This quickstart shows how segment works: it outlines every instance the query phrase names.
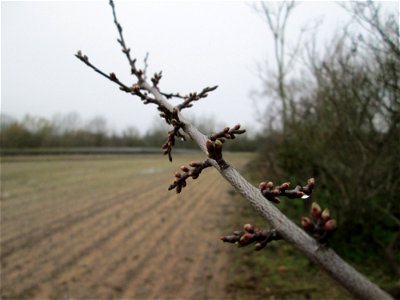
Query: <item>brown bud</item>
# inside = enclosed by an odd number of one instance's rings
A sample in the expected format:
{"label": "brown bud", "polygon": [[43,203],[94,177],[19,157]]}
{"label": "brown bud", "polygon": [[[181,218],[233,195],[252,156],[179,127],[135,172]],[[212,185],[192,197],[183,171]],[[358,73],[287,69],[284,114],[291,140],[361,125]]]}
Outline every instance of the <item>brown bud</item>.
{"label": "brown bud", "polygon": [[242,235],[239,240],[239,246],[245,246],[251,243],[252,243],[254,236],[255,235],[250,233],[246,233]]}
{"label": "brown bud", "polygon": [[261,241],[256,243],[255,246],[255,250],[258,251],[259,251],[265,248],[267,245],[269,241],[268,239],[265,239]]}
{"label": "brown bud", "polygon": [[336,229],[337,224],[335,219],[331,219],[327,221],[324,225],[324,229],[327,231],[332,231]]}
{"label": "brown bud", "polygon": [[114,74],[116,73],[110,73],[109,77],[110,77],[111,80],[116,81],[117,79],[116,75]]}
{"label": "brown bud", "polygon": [[181,169],[182,171],[187,173],[188,171],[189,173],[189,168],[188,168],[185,166],[181,166]]}
{"label": "brown bud", "polygon": [[330,219],[330,210],[327,208],[326,208],[322,211],[321,216],[322,220],[327,221]]}
{"label": "brown bud", "polygon": [[271,181],[267,183],[267,188],[272,189],[273,187],[273,181],[272,183]]}
{"label": "brown bud", "polygon": [[255,245],[255,250],[258,251],[262,250],[263,249],[267,246],[267,243],[263,242],[257,242]]}
{"label": "brown bud", "polygon": [[214,153],[215,149],[214,148],[214,144],[211,140],[207,140],[206,144],[206,148],[207,148],[209,154]]}
{"label": "brown bud", "polygon": [[238,124],[234,126],[233,129],[233,130],[237,130],[240,129],[241,125],[239,124]]}
{"label": "brown bud", "polygon": [[254,227],[252,224],[245,224],[244,226],[244,230],[248,232],[249,233],[254,233],[255,228]]}
{"label": "brown bud", "polygon": [[[140,91],[140,85],[138,84],[134,84],[131,88],[132,93],[136,93]],[[165,119],[166,116],[164,112],[162,117],[164,117]]]}
{"label": "brown bud", "polygon": [[311,208],[311,215],[316,219],[320,217],[321,213],[321,208],[318,203],[314,202],[313,201]]}
{"label": "brown bud", "polygon": [[258,241],[255,245],[255,249],[256,251],[260,251],[262,248],[262,244],[259,242]]}
{"label": "brown bud", "polygon": [[235,235],[231,235],[227,236],[221,237],[221,240],[224,242],[234,243],[238,241],[239,237]]}
{"label": "brown bud", "polygon": [[267,183],[265,182],[261,182],[259,185],[259,189],[264,190],[267,188]]}
{"label": "brown bud", "polygon": [[279,186],[279,190],[284,191],[288,189],[290,184],[289,182],[286,182],[284,183]]}
{"label": "brown bud", "polygon": [[314,226],[310,219],[306,217],[302,217],[301,222],[303,229],[308,232],[312,231],[314,228]]}
{"label": "brown bud", "polygon": [[275,188],[271,191],[271,194],[275,196],[279,196],[281,193],[281,191],[279,189]]}

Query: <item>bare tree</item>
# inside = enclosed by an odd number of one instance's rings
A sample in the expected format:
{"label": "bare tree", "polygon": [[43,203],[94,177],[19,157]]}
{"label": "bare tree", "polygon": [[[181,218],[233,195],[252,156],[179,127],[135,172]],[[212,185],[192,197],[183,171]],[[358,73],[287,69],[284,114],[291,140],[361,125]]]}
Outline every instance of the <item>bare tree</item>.
{"label": "bare tree", "polygon": [[[128,61],[130,70],[136,82],[132,85],[126,84],[119,80],[115,73],[108,73],[104,72],[91,63],[88,57],[80,51],[75,56],[99,74],[118,85],[122,91],[137,96],[146,104],[155,104],[161,115],[172,128],[169,132],[167,140],[163,147],[164,152],[172,161],[172,150],[176,138],[185,138],[186,135],[195,141],[208,158],[204,162],[190,163],[190,167],[182,167],[180,173],[176,173],[174,182],[169,188],[180,192],[186,185],[186,180],[190,177],[195,180],[205,168],[212,166],[239,192],[248,200],[251,204],[273,227],[272,231],[256,232],[247,225],[245,229],[248,234],[237,233],[241,240],[245,240],[250,242],[257,241],[256,237],[267,243],[275,239],[282,239],[291,244],[319,266],[357,298],[368,299],[392,299],[389,295],[367,279],[344,261],[331,249],[309,235],[297,225],[292,222],[274,206],[274,202],[278,201],[276,196],[300,197],[307,196],[311,191],[313,184],[311,179],[306,187],[297,187],[293,190],[288,191],[288,184],[283,184],[278,187],[273,187],[272,183],[261,183],[259,188],[254,187],[245,179],[224,159],[222,154],[223,142],[227,139],[234,139],[236,135],[244,133],[240,126],[228,127],[221,131],[210,136],[205,136],[183,116],[182,110],[191,107],[195,102],[205,97],[218,87],[206,87],[200,92],[196,92],[183,96],[179,94],[165,93],[160,90],[158,84],[162,76],[161,72],[154,74],[149,83],[146,79],[145,69],[137,68],[137,60],[131,56],[131,50],[127,46],[124,39],[122,27],[116,18],[114,2],[110,0],[115,24],[119,35],[118,41]],[[182,98],[182,103],[174,107],[166,99],[173,97]],[[308,228],[307,220],[304,219],[303,225]],[[322,218],[322,211],[317,214]]]}

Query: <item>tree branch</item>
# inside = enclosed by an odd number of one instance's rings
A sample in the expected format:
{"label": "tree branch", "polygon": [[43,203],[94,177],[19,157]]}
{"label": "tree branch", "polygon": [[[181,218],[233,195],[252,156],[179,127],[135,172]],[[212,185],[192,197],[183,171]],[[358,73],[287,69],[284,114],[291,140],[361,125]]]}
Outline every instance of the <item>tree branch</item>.
{"label": "tree branch", "polygon": [[[222,168],[216,161],[210,158],[206,164],[214,166],[221,174],[276,230],[276,234],[291,244],[311,260],[317,264],[333,278],[353,295],[357,298],[368,299],[391,299],[391,297],[345,262],[330,248],[323,247],[298,226],[291,221],[270,202],[266,200],[260,190],[252,185],[245,179],[241,175],[238,171],[228,164]],[[130,55],[130,50],[126,45],[122,33],[122,28],[117,19],[113,0],[109,1],[113,11],[114,22],[120,35],[119,41],[123,51],[127,57],[130,65],[132,74],[138,78],[137,88],[133,91],[136,96],[139,92],[144,91],[152,95],[153,103],[157,104],[164,112],[174,113],[182,124],[181,129],[196,142],[205,155],[209,155],[207,145],[208,137],[203,134],[182,115],[179,109],[174,108],[166,99],[156,86],[148,83],[143,77],[143,72],[136,69],[135,64],[136,59],[132,59]],[[98,73],[119,85],[125,92],[129,88],[111,75],[108,75],[95,67],[88,61],[87,57],[78,52],[78,58]],[[184,187],[182,175],[178,175],[176,185],[171,187],[172,190],[178,186]],[[185,168],[183,171],[189,175],[189,171]]]}

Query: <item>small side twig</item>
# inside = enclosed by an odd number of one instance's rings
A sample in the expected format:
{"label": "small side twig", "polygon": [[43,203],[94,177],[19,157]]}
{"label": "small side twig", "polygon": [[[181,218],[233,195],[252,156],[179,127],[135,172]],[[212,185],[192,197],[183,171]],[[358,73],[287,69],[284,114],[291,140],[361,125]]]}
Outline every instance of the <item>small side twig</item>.
{"label": "small side twig", "polygon": [[186,180],[190,177],[192,177],[192,179],[197,179],[202,171],[204,169],[208,167],[213,166],[212,165],[209,160],[205,160],[205,161],[201,163],[197,162],[192,162],[188,165],[192,168],[190,170],[187,166],[182,166],[181,169],[182,173],[178,172],[175,173],[175,179],[173,183],[169,186],[168,190],[176,189],[176,193],[180,193],[182,190],[186,185]]}
{"label": "small side twig", "polygon": [[136,59],[132,59],[130,55],[130,53],[131,49],[126,46],[125,40],[123,35],[123,31],[122,27],[118,21],[116,14],[114,2],[110,0],[109,3],[112,8],[113,19],[118,31],[119,35],[119,39],[117,39],[118,43],[120,44],[122,48],[122,52],[126,55],[127,58],[131,69],[131,74],[133,74],[137,76],[139,80],[143,79],[142,74],[143,76],[143,71],[137,69],[135,63],[136,63]]}
{"label": "small side twig", "polygon": [[245,133],[247,131],[244,129],[240,129],[241,125],[239,124],[238,124],[233,127],[234,128],[226,127],[221,131],[213,134],[208,138],[212,141],[216,141],[217,139],[224,143],[226,139],[235,139],[236,137],[236,135]]}
{"label": "small side twig", "polygon": [[120,81],[114,73],[107,74],[92,64],[89,60],[88,56],[82,53],[79,49],[75,55],[75,57],[76,57],[96,72],[113,82],[114,82],[120,86],[120,90],[124,91],[125,92],[130,93],[132,92],[131,88],[126,85]]}
{"label": "small side twig", "polygon": [[151,79],[151,83],[152,82],[154,87],[158,89],[158,85],[162,77],[162,71],[158,72],[160,73],[155,73]]}
{"label": "small side twig", "polygon": [[173,126],[173,129],[168,132],[168,138],[167,140],[162,146],[163,151],[164,155],[168,155],[169,161],[172,162],[172,147],[175,146],[175,139],[177,138],[181,138],[182,140],[186,140],[185,136],[179,131],[184,128],[185,124],[180,121],[179,118],[178,111],[175,109],[171,112],[167,110],[162,106],[158,109],[162,111],[160,115],[160,116],[165,119],[166,123]]}
{"label": "small side twig", "polygon": [[[197,101],[203,98],[205,98],[207,97],[209,92],[216,90],[218,86],[214,86],[212,87],[208,87],[204,88],[200,93],[193,92],[195,93],[190,93],[190,94],[184,97],[183,96],[184,102],[178,105],[177,108],[180,111],[185,108],[188,108],[193,106],[192,102]],[[177,94],[180,99],[182,97],[178,94]],[[177,96],[172,94],[172,96],[177,97]]]}
{"label": "small side twig", "polygon": [[289,190],[290,183],[286,182],[278,186],[274,186],[272,182],[261,182],[259,185],[262,195],[268,200],[275,203],[280,203],[279,196],[284,196],[290,199],[300,198],[305,199],[311,196],[315,181],[314,178],[310,178],[305,186],[296,186],[293,190]]}
{"label": "small side twig", "polygon": [[280,240],[283,238],[279,234],[276,229],[267,230],[263,230],[257,229],[251,224],[247,224],[243,226],[243,231],[234,231],[232,235],[228,235],[221,238],[222,241],[236,244],[239,247],[243,247],[255,243],[255,250],[258,251],[266,247],[268,243],[274,240]]}

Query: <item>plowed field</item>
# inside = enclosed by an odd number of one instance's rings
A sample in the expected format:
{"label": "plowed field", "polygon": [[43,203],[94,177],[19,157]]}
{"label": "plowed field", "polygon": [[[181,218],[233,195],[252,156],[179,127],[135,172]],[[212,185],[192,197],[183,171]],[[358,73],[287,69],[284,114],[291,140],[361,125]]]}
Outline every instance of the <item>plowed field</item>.
{"label": "plowed field", "polygon": [[[98,299],[123,298],[148,299],[161,298],[224,299],[227,269],[225,246],[218,238],[232,228],[226,228],[233,204],[228,192],[230,188],[213,168],[206,169],[197,180],[188,180],[188,185],[179,196],[173,191],[168,192],[167,188],[173,180],[173,172],[193,160],[204,160],[201,154],[176,156],[171,165],[165,157],[155,155],[117,156],[70,156],[5,158],[1,162],[1,299],[51,298]],[[236,167],[242,166],[246,159],[242,156],[234,156],[231,160]]]}

